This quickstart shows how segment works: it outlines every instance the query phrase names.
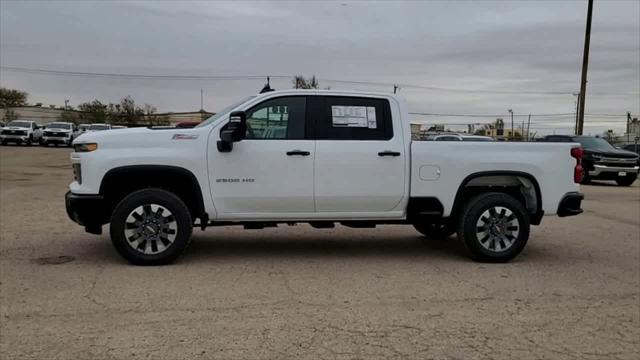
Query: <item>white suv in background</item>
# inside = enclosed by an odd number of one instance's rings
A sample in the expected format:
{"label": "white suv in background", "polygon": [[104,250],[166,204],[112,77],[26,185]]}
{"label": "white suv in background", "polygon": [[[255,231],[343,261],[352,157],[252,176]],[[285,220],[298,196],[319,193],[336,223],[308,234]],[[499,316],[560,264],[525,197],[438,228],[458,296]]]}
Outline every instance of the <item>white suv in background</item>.
{"label": "white suv in background", "polygon": [[76,136],[77,128],[73,123],[67,122],[52,122],[54,123],[47,124],[43,132],[43,134],[40,140],[40,144],[43,146],[49,146],[49,144],[54,144],[56,147],[59,143],[70,147]]}
{"label": "white suv in background", "polygon": [[39,141],[42,135],[42,131],[35,121],[21,120],[14,120],[7,124],[0,132],[0,141],[2,145],[6,145],[7,143],[12,142],[19,144],[31,145],[34,142]]}

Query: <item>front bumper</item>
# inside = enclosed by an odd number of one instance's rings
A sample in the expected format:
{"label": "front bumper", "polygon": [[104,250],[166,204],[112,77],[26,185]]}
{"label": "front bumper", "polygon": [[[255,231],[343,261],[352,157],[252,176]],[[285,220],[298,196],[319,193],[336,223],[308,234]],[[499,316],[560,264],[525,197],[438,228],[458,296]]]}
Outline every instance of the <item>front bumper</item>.
{"label": "front bumper", "polygon": [[584,198],[583,194],[579,192],[571,192],[564,195],[560,202],[558,207],[557,214],[560,217],[564,217],[577,215],[582,213],[583,211],[581,208],[581,203]]}
{"label": "front bumper", "polygon": [[25,142],[30,138],[26,135],[0,135],[0,140],[4,141],[5,142]]}
{"label": "front bumper", "polygon": [[41,140],[44,143],[58,143],[71,144],[71,139],[68,137],[63,137],[47,136],[43,136]]}
{"label": "front bumper", "polygon": [[67,214],[72,221],[84,226],[86,231],[95,234],[101,234],[102,231],[101,226],[109,222],[109,216],[104,198],[100,195],[89,195],[75,194],[68,191],[65,196],[65,202]]}
{"label": "front bumper", "polygon": [[616,175],[621,172],[624,172],[628,174],[635,174],[639,172],[640,166],[626,167],[616,166],[618,167],[594,164],[593,169],[588,172],[589,176],[596,177],[602,175],[609,175],[614,174]]}

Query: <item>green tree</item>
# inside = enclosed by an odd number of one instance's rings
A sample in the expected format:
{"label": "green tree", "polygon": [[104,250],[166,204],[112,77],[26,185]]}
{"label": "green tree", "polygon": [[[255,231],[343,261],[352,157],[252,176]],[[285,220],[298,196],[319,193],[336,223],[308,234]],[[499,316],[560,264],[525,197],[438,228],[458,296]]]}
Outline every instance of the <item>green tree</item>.
{"label": "green tree", "polygon": [[134,125],[140,122],[144,114],[144,110],[138,106],[136,106],[135,102],[131,96],[125,96],[121,101],[119,105],[119,117],[120,121],[129,125]]}
{"label": "green tree", "polygon": [[309,79],[305,79],[304,76],[300,75],[296,75],[292,81],[294,89],[317,89],[319,88],[319,84],[317,80],[315,75],[314,75]]}
{"label": "green tree", "polygon": [[96,123],[106,123],[108,116],[107,105],[103,104],[98,100],[94,100],[90,102],[81,103],[77,108],[85,114],[81,115],[86,118],[87,122]]}
{"label": "green tree", "polygon": [[27,92],[11,89],[0,87],[0,108],[16,107],[27,106],[27,99],[28,95]]}

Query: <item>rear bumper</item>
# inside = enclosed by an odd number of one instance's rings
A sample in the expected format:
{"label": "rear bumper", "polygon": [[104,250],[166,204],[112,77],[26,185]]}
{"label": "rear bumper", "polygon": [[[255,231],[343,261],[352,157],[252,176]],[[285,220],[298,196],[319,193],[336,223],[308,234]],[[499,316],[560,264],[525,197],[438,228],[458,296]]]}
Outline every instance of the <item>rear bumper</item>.
{"label": "rear bumper", "polygon": [[87,232],[101,234],[101,226],[109,222],[109,216],[106,210],[105,201],[102,195],[84,195],[67,192],[65,196],[65,202],[67,214],[72,221],[84,226]]}
{"label": "rear bumper", "polygon": [[564,217],[577,215],[582,213],[583,211],[581,208],[581,203],[584,198],[584,194],[577,192],[571,192],[564,195],[558,206],[557,215],[560,217]]}

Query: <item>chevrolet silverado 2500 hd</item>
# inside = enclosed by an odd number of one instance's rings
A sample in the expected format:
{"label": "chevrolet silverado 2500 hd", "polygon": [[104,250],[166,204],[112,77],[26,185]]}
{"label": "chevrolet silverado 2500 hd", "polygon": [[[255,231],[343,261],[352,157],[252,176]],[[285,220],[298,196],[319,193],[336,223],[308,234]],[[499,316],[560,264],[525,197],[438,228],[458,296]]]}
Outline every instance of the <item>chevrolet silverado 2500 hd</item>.
{"label": "chevrolet silverado 2500 hd", "polygon": [[395,95],[357,92],[301,90],[268,92],[245,100],[218,113],[194,128],[138,128],[86,133],[74,141],[75,150],[71,155],[75,179],[66,195],[66,206],[69,217],[91,233],[101,233],[102,225],[109,223],[112,242],[119,253],[133,264],[163,264],[175,260],[188,245],[193,227],[240,225],[252,229],[302,222],[318,228],[333,227],[336,222],[349,227],[365,228],[383,224],[410,224],[427,237],[446,237],[455,232],[473,258],[480,261],[497,262],[507,261],[522,251],[529,237],[530,224],[539,225],[544,215],[570,216],[582,213],[579,185],[583,173],[580,144],[411,141],[409,116],[404,101]]}

